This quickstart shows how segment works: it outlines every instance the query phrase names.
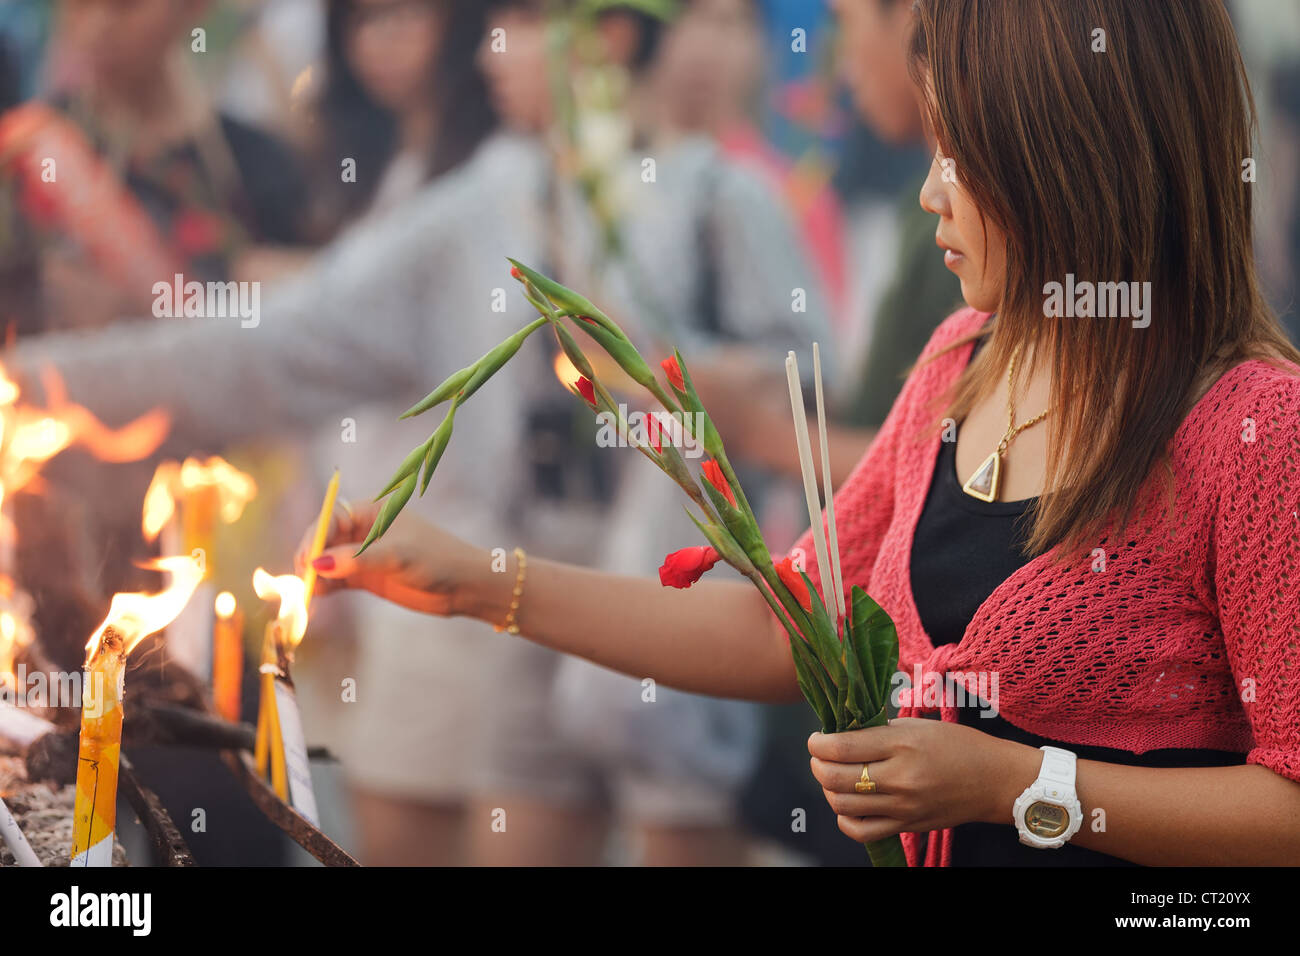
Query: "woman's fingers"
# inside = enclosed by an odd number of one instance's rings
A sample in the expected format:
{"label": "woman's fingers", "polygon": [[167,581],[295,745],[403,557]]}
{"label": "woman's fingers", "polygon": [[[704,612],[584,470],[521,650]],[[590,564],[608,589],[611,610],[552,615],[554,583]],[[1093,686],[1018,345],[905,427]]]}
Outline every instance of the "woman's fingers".
{"label": "woman's fingers", "polygon": [[895,728],[887,725],[859,730],[828,734],[813,733],[808,740],[808,750],[811,755],[830,762],[849,763],[883,759],[891,754]]}
{"label": "woman's fingers", "polygon": [[315,571],[318,579],[341,580],[354,576],[358,571],[359,560],[355,555],[356,549],[354,545],[348,544],[325,549],[311,564]]}
{"label": "woman's fingers", "polygon": [[[372,525],[377,508],[368,505],[360,508],[346,506],[335,511],[331,518],[326,537],[326,550],[362,541]],[[314,522],[304,530],[294,555],[295,572],[300,576],[305,573],[310,555],[315,542],[316,526]],[[318,576],[327,576],[321,568],[317,568]],[[345,575],[331,573],[330,577],[345,577]]]}
{"label": "woman's fingers", "polygon": [[889,793],[888,783],[893,775],[889,760],[859,761],[851,764],[830,762],[814,757],[809,760],[813,775],[825,790],[841,793],[857,794],[856,785],[861,781],[864,762],[869,764],[868,770],[869,778],[876,786],[875,793]]}
{"label": "woman's fingers", "polygon": [[837,825],[845,835],[858,842],[866,844],[898,835],[903,832],[903,825],[900,821],[885,817],[867,817],[863,818],[841,815],[837,817]]}
{"label": "woman's fingers", "polygon": [[902,820],[909,816],[909,801],[902,796],[881,791],[869,794],[848,793],[833,791],[823,787],[823,794],[830,808],[838,815],[862,817],[891,817]]}

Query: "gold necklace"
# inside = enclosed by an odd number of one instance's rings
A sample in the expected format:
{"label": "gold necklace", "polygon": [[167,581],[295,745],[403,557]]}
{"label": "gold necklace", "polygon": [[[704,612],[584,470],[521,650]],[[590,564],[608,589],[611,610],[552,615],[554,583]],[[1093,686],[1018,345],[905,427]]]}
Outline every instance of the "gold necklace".
{"label": "gold necklace", "polygon": [[1015,425],[1015,410],[1013,400],[1013,381],[1015,362],[1021,348],[1017,346],[1009,362],[1008,375],[1008,427],[997,447],[962,486],[962,490],[969,495],[982,501],[989,503],[997,501],[1000,487],[1001,471],[1001,461],[1011,441],[1022,431],[1041,421],[1048,415],[1049,409],[1019,425]]}

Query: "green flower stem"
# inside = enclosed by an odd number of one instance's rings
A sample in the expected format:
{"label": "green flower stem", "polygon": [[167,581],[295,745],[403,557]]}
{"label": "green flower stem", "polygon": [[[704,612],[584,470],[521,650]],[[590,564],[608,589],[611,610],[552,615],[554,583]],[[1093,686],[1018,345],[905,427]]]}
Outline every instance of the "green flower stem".
{"label": "green flower stem", "polygon": [[755,562],[756,568],[771,588],[773,592],[785,607],[798,628],[801,634],[811,634],[815,625],[811,619],[777,575],[774,567],[769,558],[766,562]]}
{"label": "green flower stem", "polygon": [[789,636],[791,640],[802,639],[779,603],[769,590],[760,574],[756,570],[751,574],[747,576],[762,595],[773,611]]}
{"label": "green flower stem", "polygon": [[[569,345],[591,373],[587,378],[591,381],[604,410],[616,415],[620,435],[671,478],[699,505],[708,519],[716,522],[716,516],[698,487],[692,482],[686,481],[667,468],[653,450],[634,441],[631,436],[629,427],[612,395],[591,369],[591,365],[580,345],[569,336]],[[558,336],[563,328],[561,324],[561,313],[556,310],[525,275],[522,281],[525,297],[541,313],[541,319],[556,327]],[[657,390],[662,394],[662,387],[655,381],[652,393]]]}
{"label": "green flower stem", "polygon": [[719,524],[719,520],[700,489],[693,481],[683,479],[670,470],[652,449],[635,441],[628,424],[610,393],[598,379],[591,379],[598,398],[605,407],[601,410],[614,414],[618,423],[619,434],[631,446],[640,452],[683,489],[700,507],[709,521]]}
{"label": "green flower stem", "polygon": [[908,865],[900,837],[894,836],[884,840],[867,843],[866,849],[874,867],[907,867]]}
{"label": "green flower stem", "polygon": [[678,404],[656,380],[652,386],[647,386],[647,388],[655,398],[668,412],[677,414],[683,417],[684,428],[690,428],[686,421],[687,415]]}
{"label": "green flower stem", "polygon": [[[725,476],[735,492],[742,510],[747,517],[758,527],[758,521],[746,497],[743,489],[732,467],[724,448],[716,458]],[[759,533],[761,538],[761,530]]]}

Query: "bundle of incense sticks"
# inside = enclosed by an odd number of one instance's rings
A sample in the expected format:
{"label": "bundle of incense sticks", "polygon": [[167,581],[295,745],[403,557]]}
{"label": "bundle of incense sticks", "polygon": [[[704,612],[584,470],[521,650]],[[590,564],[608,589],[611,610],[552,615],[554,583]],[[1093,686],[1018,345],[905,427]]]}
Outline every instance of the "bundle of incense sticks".
{"label": "bundle of incense sticks", "polygon": [[841,620],[847,615],[841,572],[840,555],[836,531],[829,449],[819,345],[813,343],[814,376],[826,517],[824,529],[815,467],[796,355],[790,350],[786,360],[786,370],[802,476],[819,571],[821,596],[826,609],[835,607]]}
{"label": "bundle of incense sticks", "polygon": [[0,838],[9,849],[19,867],[42,867],[41,863],[19,827],[17,822],[2,799],[0,802]]}

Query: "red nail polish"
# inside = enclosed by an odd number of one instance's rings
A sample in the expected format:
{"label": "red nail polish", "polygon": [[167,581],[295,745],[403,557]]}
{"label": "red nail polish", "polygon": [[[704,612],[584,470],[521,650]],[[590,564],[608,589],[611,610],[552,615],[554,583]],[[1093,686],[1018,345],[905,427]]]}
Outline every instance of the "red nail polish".
{"label": "red nail polish", "polygon": [[315,570],[323,572],[328,572],[335,569],[336,562],[334,556],[330,555],[323,555],[313,560],[312,565]]}

